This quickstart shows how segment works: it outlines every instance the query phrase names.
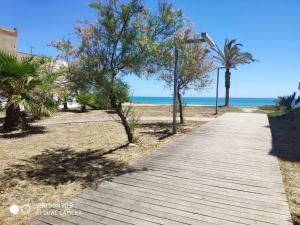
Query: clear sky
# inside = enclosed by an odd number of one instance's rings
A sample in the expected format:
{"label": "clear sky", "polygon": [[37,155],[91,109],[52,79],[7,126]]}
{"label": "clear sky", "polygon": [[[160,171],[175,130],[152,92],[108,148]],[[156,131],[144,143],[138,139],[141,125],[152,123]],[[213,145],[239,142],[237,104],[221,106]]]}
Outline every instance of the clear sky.
{"label": "clear sky", "polygon": [[[223,45],[225,38],[234,38],[244,45],[244,50],[251,52],[260,62],[242,66],[232,72],[231,97],[273,97],[290,94],[297,89],[300,78],[300,0],[208,0],[204,1],[196,0],[174,0],[174,7],[183,9],[184,15],[193,22],[197,31],[202,32],[208,32],[219,46]],[[64,37],[69,38],[74,37],[74,25],[81,19],[93,19],[96,13],[87,6],[90,0],[0,0],[0,25],[11,28],[17,27],[19,35],[19,52],[30,52],[30,46],[34,46],[33,53],[54,56],[56,51],[46,46],[53,40],[58,40]],[[170,96],[170,90],[165,88],[163,83],[153,78],[149,80],[142,80],[131,76],[125,78],[131,86],[133,96]],[[201,93],[189,92],[186,96],[215,96],[215,83],[210,89]],[[220,94],[224,97],[224,73],[221,72]],[[145,3],[151,8],[155,8],[157,0],[149,0]],[[210,75],[215,79],[216,71]]]}

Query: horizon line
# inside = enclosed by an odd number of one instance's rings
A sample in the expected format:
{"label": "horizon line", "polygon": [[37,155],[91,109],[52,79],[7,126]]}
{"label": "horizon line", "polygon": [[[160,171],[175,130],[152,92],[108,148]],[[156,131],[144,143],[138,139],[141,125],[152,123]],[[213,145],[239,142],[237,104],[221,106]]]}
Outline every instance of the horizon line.
{"label": "horizon line", "polygon": [[[252,99],[250,98],[254,99],[252,98],[261,99],[276,99],[276,97],[229,97],[232,98],[245,98]],[[181,98],[216,98],[216,96],[184,96]],[[132,97],[144,97],[159,98],[173,98],[173,96],[129,96]],[[220,96],[217,98],[225,98],[224,96]]]}

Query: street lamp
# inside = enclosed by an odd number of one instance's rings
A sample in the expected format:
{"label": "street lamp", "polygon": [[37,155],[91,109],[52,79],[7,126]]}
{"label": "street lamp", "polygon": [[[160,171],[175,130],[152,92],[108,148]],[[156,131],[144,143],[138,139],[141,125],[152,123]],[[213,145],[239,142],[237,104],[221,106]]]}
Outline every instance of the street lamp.
{"label": "street lamp", "polygon": [[33,48],[35,47],[31,46],[30,47],[30,53],[32,56],[33,52]]}
{"label": "street lamp", "polygon": [[215,43],[214,42],[206,32],[202,33],[201,34],[201,35],[203,42],[209,43],[208,44],[210,47],[214,47],[215,45]]}
{"label": "street lamp", "polygon": [[[173,100],[173,132],[171,133],[176,134],[177,132],[176,111],[177,107],[177,92],[178,76],[177,72],[178,64],[178,49],[176,45],[175,44],[174,53],[175,58],[174,73],[174,81]],[[191,39],[186,41],[185,44],[194,43],[206,42],[210,47],[214,47],[215,45],[214,41],[212,40],[206,32],[202,33],[201,34],[201,38],[197,39]]]}

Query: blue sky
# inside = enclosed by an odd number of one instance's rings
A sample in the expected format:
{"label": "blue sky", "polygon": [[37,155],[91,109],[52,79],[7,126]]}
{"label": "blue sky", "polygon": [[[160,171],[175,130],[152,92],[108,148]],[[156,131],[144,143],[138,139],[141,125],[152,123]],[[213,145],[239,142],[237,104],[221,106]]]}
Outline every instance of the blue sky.
{"label": "blue sky", "polygon": [[[244,50],[251,52],[260,62],[242,66],[232,72],[231,97],[273,97],[290,94],[297,89],[300,76],[300,0],[213,0],[206,1],[192,0],[174,0],[174,7],[182,9],[186,17],[193,21],[196,30],[200,32],[208,32],[219,46],[223,44],[226,37],[235,39],[244,44]],[[74,25],[81,19],[94,19],[95,13],[86,5],[91,1],[85,0],[50,0],[46,1],[34,0],[0,0],[0,25],[11,28],[16,27],[19,33],[19,51],[30,52],[30,46],[34,46],[33,53],[55,56],[55,51],[46,45],[53,40],[58,40],[64,37],[74,37]],[[149,80],[142,80],[133,76],[125,78],[131,86],[133,96],[170,96],[170,90],[164,87],[163,83],[153,78]],[[187,96],[215,96],[215,83],[212,87],[202,93],[188,91]],[[220,94],[224,97],[224,74],[221,72]],[[155,9],[156,0],[149,0],[145,2],[149,7]],[[216,78],[216,72],[212,72],[211,77]]]}

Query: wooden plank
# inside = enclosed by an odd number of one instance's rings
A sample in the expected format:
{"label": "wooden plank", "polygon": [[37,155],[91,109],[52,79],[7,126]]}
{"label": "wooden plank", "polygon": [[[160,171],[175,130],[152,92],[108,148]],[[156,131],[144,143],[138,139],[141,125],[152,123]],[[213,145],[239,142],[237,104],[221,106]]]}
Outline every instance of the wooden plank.
{"label": "wooden plank", "polygon": [[202,220],[197,220],[191,219],[173,214],[166,214],[160,211],[156,211],[156,210],[143,207],[139,201],[134,205],[129,205],[125,202],[116,201],[100,198],[96,198],[92,195],[85,196],[87,195],[82,194],[79,197],[73,198],[74,203],[84,203],[89,210],[89,211],[94,210],[95,214],[101,209],[105,209],[111,212],[107,215],[117,214],[116,218],[122,219],[124,221],[139,225],[140,224],[168,224],[172,225],[187,224],[212,224],[206,222]]}
{"label": "wooden plank", "polygon": [[227,113],[222,116],[179,138],[174,142],[153,153],[150,157],[140,161],[132,167],[131,173],[122,175],[98,184],[96,190],[88,189],[69,201],[74,204],[74,208],[83,211],[79,216],[55,217],[42,217],[42,221],[35,217],[34,221],[41,221],[51,224],[96,224],[107,224],[111,225],[124,224],[135,224],[139,225],[148,224],[172,224],[176,225],[183,224],[260,224],[292,224],[277,159],[269,154],[271,147],[271,136],[266,115],[260,114]]}
{"label": "wooden plank", "polygon": [[285,194],[283,189],[281,187],[280,189],[276,188],[277,187],[271,189],[269,188],[260,187],[252,185],[240,184],[232,183],[224,181],[210,181],[209,179],[205,180],[205,179],[199,181],[199,180],[185,178],[185,179],[181,177],[169,175],[164,175],[160,173],[153,173],[152,171],[148,171],[141,174],[135,174],[133,177],[131,173],[122,177],[131,177],[135,179],[147,179],[147,180],[151,179],[155,180],[159,182],[161,181],[164,182],[166,181],[167,183],[176,185],[178,184],[182,184],[197,188],[197,187],[220,188],[224,189],[223,188],[231,190],[235,190],[254,193],[269,195],[274,196],[278,196],[284,194]]}
{"label": "wooden plank", "polygon": [[31,225],[46,225],[50,223],[46,223],[35,219],[32,219],[30,222]]}
{"label": "wooden plank", "polygon": [[[43,216],[38,216],[34,217],[34,219],[43,223],[50,224],[69,225],[73,225],[77,223],[70,222],[60,218],[58,218],[55,216],[41,215]],[[31,221],[29,221],[29,224],[31,224]]]}
{"label": "wooden plank", "polygon": [[[169,208],[151,204],[146,204],[140,201],[136,201],[132,203],[127,199],[121,199],[124,201],[119,201],[118,199],[108,198],[100,197],[102,198],[97,198],[97,203],[95,201],[91,202],[93,197],[95,193],[87,195],[83,194],[80,195],[81,198],[84,198],[92,204],[97,204],[99,204],[102,208],[103,204],[108,204],[109,208],[116,210],[120,212],[125,211],[133,213],[141,213],[143,217],[149,216],[152,216],[152,219],[157,216],[157,223],[164,224],[192,224],[196,225],[201,224],[205,224],[220,223],[225,220],[227,224],[233,224],[235,223],[225,218],[218,218],[214,216],[210,216],[204,214],[200,217],[192,213]],[[143,224],[142,222],[138,224]]]}
{"label": "wooden plank", "polygon": [[266,204],[257,201],[249,203],[248,201],[244,201],[240,199],[230,199],[222,198],[218,196],[211,196],[200,193],[197,195],[192,195],[180,192],[175,192],[165,189],[157,189],[152,187],[148,187],[143,185],[130,185],[126,184],[109,182],[110,183],[102,184],[98,188],[99,191],[101,191],[103,187],[106,188],[110,188],[116,190],[120,190],[124,191],[127,190],[131,190],[138,193],[145,193],[149,194],[154,197],[161,196],[175,199],[179,201],[177,202],[186,201],[196,203],[201,203],[203,200],[209,203],[217,203],[224,204],[225,207],[232,206],[243,208],[247,208],[261,211],[270,212],[275,212],[281,214],[283,208],[285,208],[285,205],[274,205]]}
{"label": "wooden plank", "polygon": [[117,201],[128,202],[135,205],[135,202],[142,202],[144,207],[150,207],[150,205],[172,209],[176,211],[180,210],[188,213],[194,215],[200,214],[217,218],[225,220],[227,219],[234,222],[251,223],[255,221],[263,223],[277,224],[278,220],[278,215],[275,217],[265,215],[253,214],[248,211],[239,211],[226,207],[220,208],[203,204],[199,204],[197,205],[188,203],[184,204],[184,201],[179,201],[173,202],[166,198],[162,198],[158,200],[154,198],[148,198],[142,195],[143,196],[136,195],[134,192],[133,194],[118,192],[118,190],[103,190],[96,193],[93,191],[85,192],[85,196],[93,195],[97,198],[106,199],[113,199]]}
{"label": "wooden plank", "polygon": [[282,197],[284,196],[273,196],[271,197],[266,195],[248,192],[245,192],[236,190],[232,190],[224,188],[204,187],[192,187],[188,185],[182,184],[176,183],[178,184],[171,184],[173,183],[155,181],[154,179],[149,177],[141,179],[136,179],[132,177],[124,177],[122,176],[112,182],[120,183],[120,182],[132,185],[132,184],[136,185],[138,184],[143,186],[147,186],[154,187],[161,189],[166,189],[172,191],[178,191],[196,195],[200,193],[214,194],[223,197],[233,199],[231,198],[236,198],[243,199],[246,201],[251,201],[255,200],[269,204],[285,205],[287,200]]}

